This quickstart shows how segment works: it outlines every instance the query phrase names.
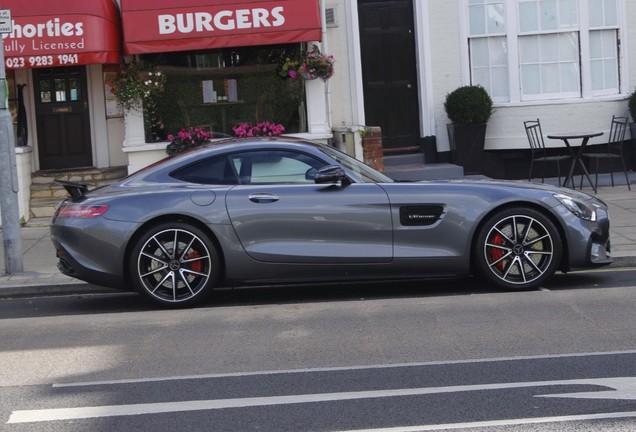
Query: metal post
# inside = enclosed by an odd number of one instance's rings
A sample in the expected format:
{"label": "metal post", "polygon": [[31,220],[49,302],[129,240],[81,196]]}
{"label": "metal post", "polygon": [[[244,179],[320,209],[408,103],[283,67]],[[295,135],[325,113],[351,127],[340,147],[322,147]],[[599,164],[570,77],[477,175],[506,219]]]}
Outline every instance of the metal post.
{"label": "metal post", "polygon": [[0,38],[0,201],[5,263],[5,270],[7,274],[23,272],[22,245],[20,233],[18,198],[18,186],[15,148],[13,126],[8,104],[8,88],[6,78],[4,55],[4,45],[3,38]]}

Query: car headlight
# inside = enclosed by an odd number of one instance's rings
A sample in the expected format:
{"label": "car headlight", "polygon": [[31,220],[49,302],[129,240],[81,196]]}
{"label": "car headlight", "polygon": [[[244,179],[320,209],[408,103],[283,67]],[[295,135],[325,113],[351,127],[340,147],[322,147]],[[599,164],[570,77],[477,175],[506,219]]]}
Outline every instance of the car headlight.
{"label": "car headlight", "polygon": [[596,221],[596,212],[595,208],[592,204],[570,196],[562,194],[557,194],[553,196],[570,211],[579,218],[590,221]]}

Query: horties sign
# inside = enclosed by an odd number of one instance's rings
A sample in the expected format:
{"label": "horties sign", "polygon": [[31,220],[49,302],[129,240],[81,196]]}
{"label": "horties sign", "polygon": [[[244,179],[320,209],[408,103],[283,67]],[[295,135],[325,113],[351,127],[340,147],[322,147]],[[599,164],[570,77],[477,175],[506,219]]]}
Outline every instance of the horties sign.
{"label": "horties sign", "polygon": [[[63,2],[64,6],[73,10],[54,13],[52,2],[33,1],[33,3],[13,0],[14,6],[12,10],[12,31],[2,35],[4,43],[5,67],[12,69],[103,63],[118,63],[120,59],[120,45],[119,14],[116,7],[92,2]],[[51,13],[43,7],[47,3]],[[84,5],[92,3],[92,7]],[[10,2],[3,1],[3,5]]]}

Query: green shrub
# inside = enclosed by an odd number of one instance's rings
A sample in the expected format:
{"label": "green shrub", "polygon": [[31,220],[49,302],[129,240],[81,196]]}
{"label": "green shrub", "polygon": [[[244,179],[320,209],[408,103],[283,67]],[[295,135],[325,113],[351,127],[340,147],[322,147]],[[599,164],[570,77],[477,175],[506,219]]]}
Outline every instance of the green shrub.
{"label": "green shrub", "polygon": [[487,123],[493,111],[492,107],[493,103],[491,97],[483,87],[479,85],[471,85],[469,86],[462,86],[447,94],[444,106],[448,117],[453,123],[462,124],[480,124]]}
{"label": "green shrub", "polygon": [[630,95],[628,101],[628,107],[632,120],[632,121],[636,122],[636,90],[634,90]]}

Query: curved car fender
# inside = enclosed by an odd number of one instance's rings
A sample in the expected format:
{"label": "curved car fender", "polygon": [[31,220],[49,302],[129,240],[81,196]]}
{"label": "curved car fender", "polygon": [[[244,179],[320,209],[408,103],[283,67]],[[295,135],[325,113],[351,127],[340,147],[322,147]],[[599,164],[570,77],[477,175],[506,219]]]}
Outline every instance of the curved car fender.
{"label": "curved car fender", "polygon": [[225,224],[231,224],[222,199],[218,199],[217,194],[209,190],[195,191],[185,189],[177,190],[173,189],[149,194],[144,193],[121,195],[115,200],[109,203],[110,209],[103,215],[107,220],[124,221],[142,224],[152,219],[169,214],[182,214],[201,221],[206,224],[212,223]]}
{"label": "curved car fender", "polygon": [[[524,188],[523,193],[512,188],[496,183],[478,183],[479,187],[472,183],[447,181],[449,182],[420,182],[408,184],[382,184],[390,198],[392,210],[395,238],[395,257],[412,257],[422,256],[431,257],[439,257],[470,256],[473,239],[482,221],[491,213],[497,209],[509,205],[529,205],[543,209],[551,214],[561,223],[562,217],[552,207],[559,203],[547,193],[541,190],[535,192]],[[410,225],[404,223],[402,211],[411,207],[441,208],[441,213],[435,222]]]}

